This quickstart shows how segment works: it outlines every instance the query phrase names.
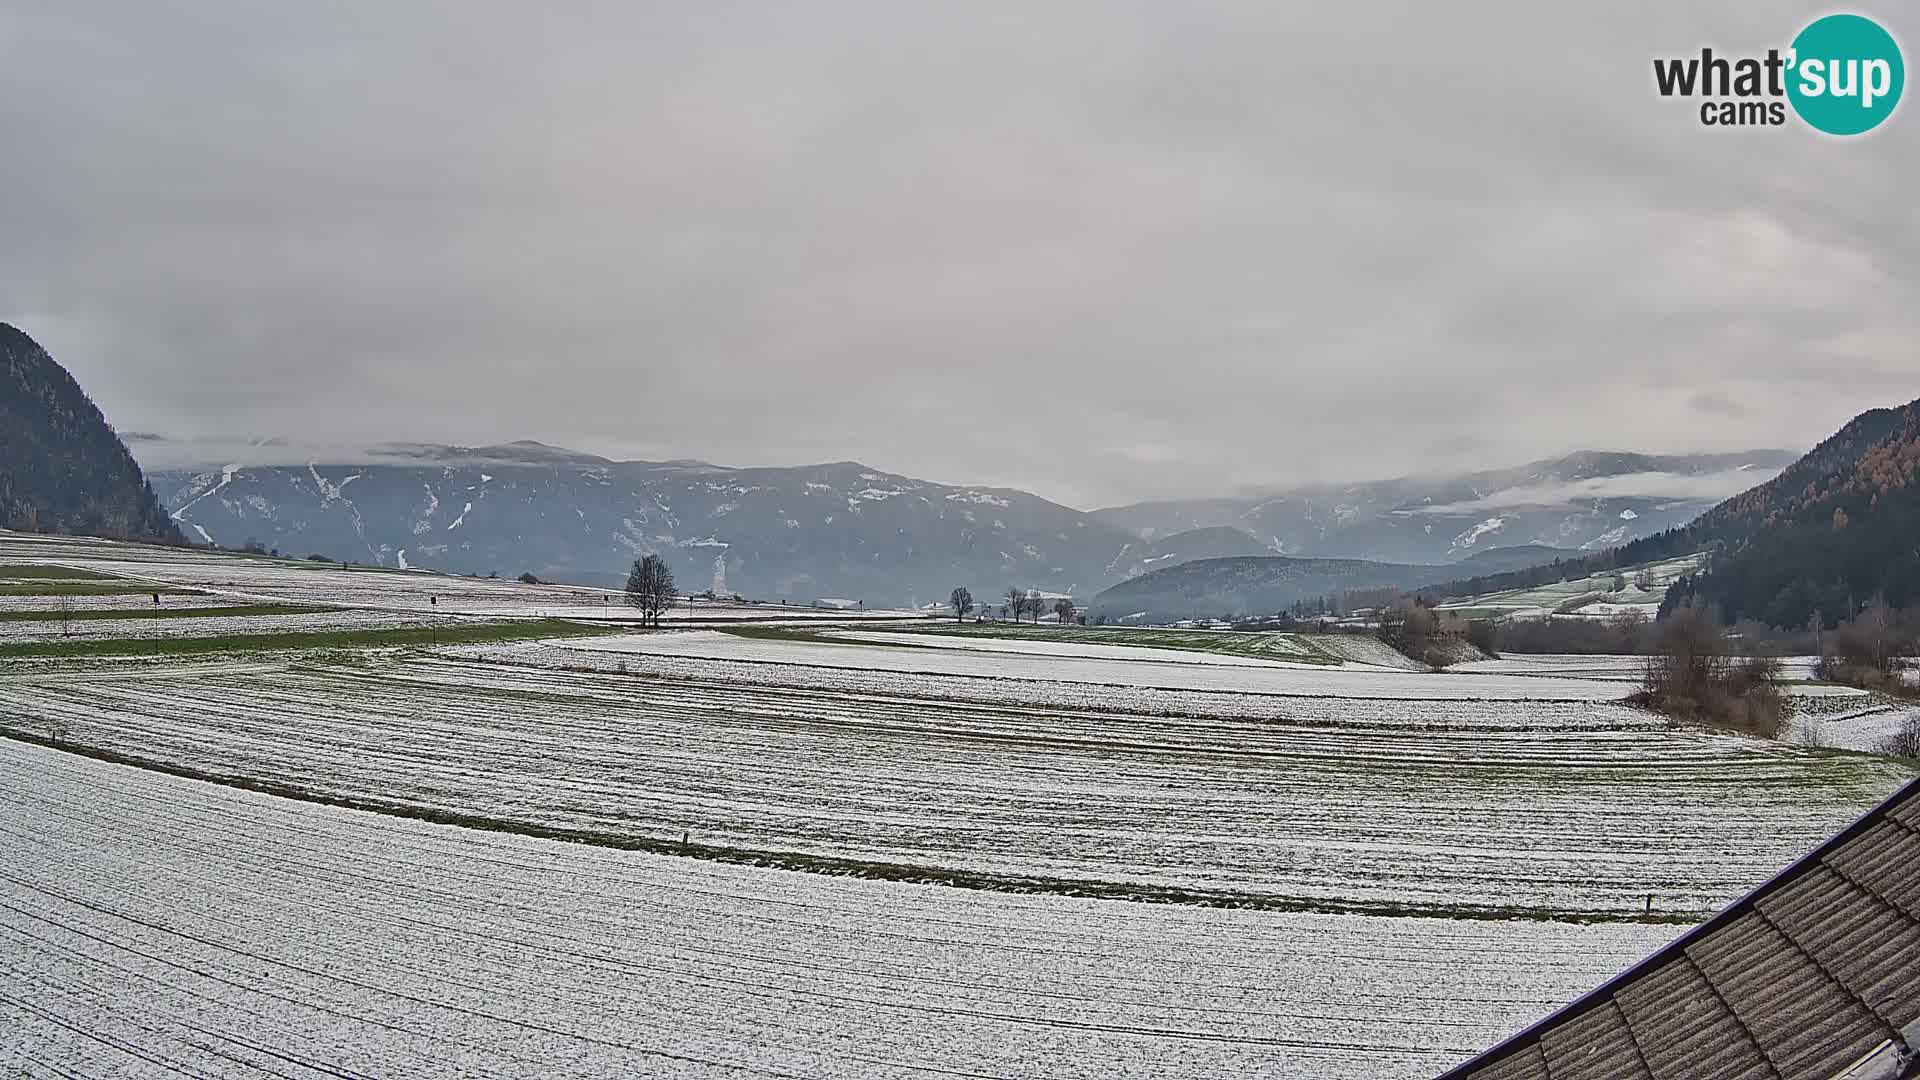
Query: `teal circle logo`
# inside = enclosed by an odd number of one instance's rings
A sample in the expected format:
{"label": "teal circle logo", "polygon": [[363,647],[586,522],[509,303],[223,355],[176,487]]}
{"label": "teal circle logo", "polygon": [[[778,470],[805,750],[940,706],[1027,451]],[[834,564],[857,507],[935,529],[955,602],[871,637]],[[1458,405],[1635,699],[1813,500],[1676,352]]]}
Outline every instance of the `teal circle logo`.
{"label": "teal circle logo", "polygon": [[1835,14],[1819,18],[1802,29],[1792,43],[1792,55],[1787,94],[1793,109],[1807,124],[1824,133],[1843,137],[1871,131],[1891,115],[1900,100],[1904,84],[1904,66],[1899,46],[1890,33],[1873,20],[1854,14]]}

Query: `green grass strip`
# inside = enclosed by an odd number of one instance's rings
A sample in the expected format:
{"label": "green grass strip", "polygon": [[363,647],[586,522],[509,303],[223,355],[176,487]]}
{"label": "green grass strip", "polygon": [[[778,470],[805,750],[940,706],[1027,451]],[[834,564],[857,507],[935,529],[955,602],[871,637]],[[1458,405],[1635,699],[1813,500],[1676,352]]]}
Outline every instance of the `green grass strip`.
{"label": "green grass strip", "polygon": [[[946,636],[1066,642],[1078,644],[1117,645],[1236,656],[1313,664],[1338,664],[1344,658],[1324,650],[1313,639],[1316,635],[1288,632],[1242,631],[1192,631],[1124,627],[1042,626],[995,622],[991,623],[950,623],[943,625],[900,628],[899,632]],[[1276,638],[1298,646],[1298,652],[1270,647]]]}
{"label": "green grass strip", "polygon": [[862,641],[824,636],[822,631],[856,629],[843,625],[831,627],[789,626],[730,626],[709,624],[706,628],[748,639],[786,641],[827,645],[866,646],[908,649],[938,648],[937,646],[889,641]]}
{"label": "green grass strip", "polygon": [[62,566],[35,564],[0,564],[0,579],[42,579],[119,581],[125,579],[118,579],[106,574]]}
{"label": "green grass strip", "polygon": [[56,610],[0,611],[0,622],[45,622],[105,620],[179,619],[217,617],[298,615],[315,614],[344,609],[304,605],[254,604],[252,605],[157,608],[145,607],[122,609],[78,609],[62,613]]}
{"label": "green grass strip", "polygon": [[563,620],[548,619],[492,623],[450,623],[444,626],[409,627],[141,639],[111,639],[0,644],[0,658],[172,655],[232,652],[273,652],[294,650],[501,642],[543,638],[592,636],[623,632],[624,628],[586,625]]}
{"label": "green grass strip", "polygon": [[160,594],[203,595],[200,590],[164,585],[149,585],[121,580],[101,581],[49,579],[44,583],[0,583],[0,596],[83,596]]}

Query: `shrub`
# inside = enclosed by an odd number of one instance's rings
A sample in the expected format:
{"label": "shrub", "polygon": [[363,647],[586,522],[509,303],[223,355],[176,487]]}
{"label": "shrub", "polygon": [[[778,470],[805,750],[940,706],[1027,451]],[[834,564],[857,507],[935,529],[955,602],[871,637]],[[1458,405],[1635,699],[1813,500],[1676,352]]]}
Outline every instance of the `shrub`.
{"label": "shrub", "polygon": [[1467,624],[1466,637],[1469,643],[1490,657],[1498,659],[1496,624],[1491,620],[1484,619],[1471,621]]}
{"label": "shrub", "polygon": [[1885,739],[1880,749],[1882,753],[1905,758],[1920,758],[1920,712],[1909,712],[1903,720],[1901,726]]}
{"label": "shrub", "polygon": [[1691,605],[1679,608],[1655,626],[1657,649],[1648,659],[1641,689],[1628,700],[1679,719],[1699,722],[1767,738],[1778,738],[1784,718],[1784,700],[1778,688],[1779,661],[1771,656],[1732,657],[1726,633],[1704,610]]}

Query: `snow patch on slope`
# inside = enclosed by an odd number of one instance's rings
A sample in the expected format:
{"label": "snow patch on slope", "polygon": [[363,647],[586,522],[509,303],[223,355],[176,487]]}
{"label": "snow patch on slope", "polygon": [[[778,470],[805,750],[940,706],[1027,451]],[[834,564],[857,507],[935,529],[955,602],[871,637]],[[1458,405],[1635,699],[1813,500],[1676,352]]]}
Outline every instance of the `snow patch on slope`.
{"label": "snow patch on slope", "polygon": [[426,493],[428,501],[420,517],[412,525],[411,530],[414,535],[423,535],[431,530],[431,517],[437,510],[439,503],[438,497],[429,484],[422,483],[422,486]]}
{"label": "snow patch on slope", "polygon": [[[177,522],[185,522],[183,515],[194,505],[209,496],[213,495],[231,483],[235,473],[243,466],[237,463],[223,465],[221,472],[221,479],[206,490],[173,512],[170,516]],[[211,543],[211,539],[203,528],[193,526]]]}
{"label": "snow patch on slope", "polygon": [[951,493],[944,497],[949,501],[954,501],[978,505],[986,505],[998,508],[1008,508],[1011,503],[1007,500],[985,492],[968,491]]}
{"label": "snow patch on slope", "polygon": [[1506,519],[1502,517],[1492,517],[1473,526],[1456,536],[1449,548],[1449,553],[1471,548],[1484,536],[1497,532],[1505,527]]}

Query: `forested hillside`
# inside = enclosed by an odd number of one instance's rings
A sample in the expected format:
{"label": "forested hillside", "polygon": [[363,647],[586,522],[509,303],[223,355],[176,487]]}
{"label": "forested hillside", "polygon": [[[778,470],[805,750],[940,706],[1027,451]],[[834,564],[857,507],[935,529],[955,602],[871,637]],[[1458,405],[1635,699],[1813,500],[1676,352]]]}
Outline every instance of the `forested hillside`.
{"label": "forested hillside", "polygon": [[1704,517],[1697,526],[1702,535],[1740,537],[1717,555],[1706,574],[1679,584],[1668,595],[1669,606],[1695,597],[1717,605],[1727,620],[1758,619],[1781,628],[1803,626],[1816,616],[1829,625],[1879,595],[1894,609],[1920,606],[1920,400],[1905,406],[1864,413],[1769,485],[1729,500]]}
{"label": "forested hillside", "polygon": [[24,332],[0,322],[0,526],[23,530],[97,535],[118,538],[178,540],[179,535],[121,440],[70,374]]}

